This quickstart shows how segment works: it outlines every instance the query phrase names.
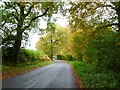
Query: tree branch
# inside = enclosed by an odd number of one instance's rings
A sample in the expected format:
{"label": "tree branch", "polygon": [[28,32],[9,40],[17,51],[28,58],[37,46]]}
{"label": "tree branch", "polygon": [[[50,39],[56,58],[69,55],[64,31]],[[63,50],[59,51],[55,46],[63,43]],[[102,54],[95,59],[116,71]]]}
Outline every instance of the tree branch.
{"label": "tree branch", "polygon": [[41,15],[35,17],[31,19],[31,22],[38,18],[43,16],[48,12],[49,8],[47,8],[45,12]]}
{"label": "tree branch", "polygon": [[[116,10],[118,9],[111,5],[107,5],[101,4],[103,5],[99,5],[95,8],[93,9],[96,10],[97,8],[104,7],[109,7],[115,10]],[[96,4],[97,4],[97,3],[96,2]]]}
{"label": "tree branch", "polygon": [[4,21],[5,22],[1,25],[1,29],[6,23],[6,21]]}
{"label": "tree branch", "polygon": [[111,26],[119,26],[119,24],[117,23],[111,23],[113,24],[109,24],[101,27],[99,28],[103,28]]}
{"label": "tree branch", "polygon": [[116,8],[110,5],[104,5],[101,7],[110,7],[115,10],[118,10]]}
{"label": "tree branch", "polygon": [[26,25],[23,29],[24,30],[30,27],[30,26],[32,22],[40,17],[44,16],[48,11],[49,9],[48,7],[45,12],[41,15],[35,17],[31,19],[27,27]]}

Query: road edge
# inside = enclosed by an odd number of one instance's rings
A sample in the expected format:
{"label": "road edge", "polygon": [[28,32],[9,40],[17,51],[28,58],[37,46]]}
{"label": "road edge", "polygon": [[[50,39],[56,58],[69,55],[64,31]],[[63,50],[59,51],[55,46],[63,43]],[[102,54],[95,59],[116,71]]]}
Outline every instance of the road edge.
{"label": "road edge", "polygon": [[16,74],[11,74],[8,76],[5,75],[8,73],[12,73],[12,70],[5,72],[1,72],[0,75],[0,80],[4,81],[5,80],[18,76],[23,74],[28,73],[34,70],[42,68],[48,65],[51,65],[49,64],[45,64],[47,65],[39,66],[35,66],[28,69],[24,71],[21,71]]}
{"label": "road edge", "polygon": [[82,90],[84,87],[82,80],[80,79],[77,73],[72,66],[73,65],[70,65],[74,78],[74,80],[75,84],[78,89]]}

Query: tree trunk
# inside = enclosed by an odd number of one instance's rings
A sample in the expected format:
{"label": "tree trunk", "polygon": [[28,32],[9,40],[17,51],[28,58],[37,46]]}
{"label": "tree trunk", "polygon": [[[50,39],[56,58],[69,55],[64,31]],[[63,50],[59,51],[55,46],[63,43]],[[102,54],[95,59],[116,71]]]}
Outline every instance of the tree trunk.
{"label": "tree trunk", "polygon": [[51,49],[51,59],[53,62],[53,51]]}
{"label": "tree trunk", "polygon": [[17,33],[14,46],[13,54],[12,59],[14,62],[15,63],[17,63],[19,60],[19,53],[21,44],[22,36],[22,32],[17,31]]}
{"label": "tree trunk", "polygon": [[17,30],[16,28],[17,34],[15,40],[13,53],[12,58],[12,59],[14,62],[15,63],[19,62],[19,53],[21,44],[22,36],[22,32],[23,34],[24,30],[22,30],[22,28],[25,16],[24,18],[24,6],[20,6],[22,5],[18,6],[20,7],[20,19],[18,21]]}
{"label": "tree trunk", "polygon": [[51,38],[51,56],[50,57],[53,62],[53,40]]}

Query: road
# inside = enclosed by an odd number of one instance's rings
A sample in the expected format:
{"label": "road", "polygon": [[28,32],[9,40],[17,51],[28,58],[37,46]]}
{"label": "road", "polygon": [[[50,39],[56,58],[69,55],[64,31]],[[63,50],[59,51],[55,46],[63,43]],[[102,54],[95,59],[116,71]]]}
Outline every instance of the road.
{"label": "road", "polygon": [[48,65],[44,67],[40,68],[30,72],[28,72],[24,74],[8,79],[3,81],[2,84],[2,88],[75,88],[74,79],[71,69],[69,65],[69,64],[66,63],[61,61],[56,60],[54,64]]}

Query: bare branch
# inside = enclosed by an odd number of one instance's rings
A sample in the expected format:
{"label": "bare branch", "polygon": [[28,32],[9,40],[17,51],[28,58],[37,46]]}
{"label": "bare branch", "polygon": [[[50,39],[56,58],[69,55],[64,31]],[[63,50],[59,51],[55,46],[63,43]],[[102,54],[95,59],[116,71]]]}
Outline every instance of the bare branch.
{"label": "bare branch", "polygon": [[103,28],[111,26],[119,26],[119,24],[117,23],[111,23],[113,24],[109,24],[101,27],[99,28]]}
{"label": "bare branch", "polygon": [[[104,7],[110,7],[112,9],[117,10],[117,8],[111,5],[107,5],[103,4],[101,5],[99,5],[95,8],[93,9],[96,10],[97,8]],[[97,4],[97,3],[96,2],[96,4]]]}
{"label": "bare branch", "polygon": [[116,8],[111,5],[104,5],[101,7],[109,7],[115,10],[118,10]]}
{"label": "bare branch", "polygon": [[38,18],[43,16],[48,12],[49,8],[47,8],[45,12],[41,15],[35,17],[31,19],[31,22]]}
{"label": "bare branch", "polygon": [[1,29],[6,23],[6,21],[4,21],[5,22],[1,25]]}

